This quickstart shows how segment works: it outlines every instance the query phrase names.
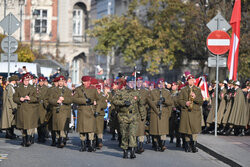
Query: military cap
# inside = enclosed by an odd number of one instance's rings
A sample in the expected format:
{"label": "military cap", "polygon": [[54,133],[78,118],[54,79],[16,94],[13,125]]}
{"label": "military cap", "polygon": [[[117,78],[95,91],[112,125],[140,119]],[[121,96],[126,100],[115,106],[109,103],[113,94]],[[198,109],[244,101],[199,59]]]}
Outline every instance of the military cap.
{"label": "military cap", "polygon": [[211,81],[212,84],[216,84],[216,81],[214,80]]}
{"label": "military cap", "polygon": [[233,84],[237,86],[240,86],[240,82],[238,81],[234,81],[234,83]]}
{"label": "military cap", "polygon": [[91,85],[97,85],[99,83],[97,79],[95,78],[91,78]]}

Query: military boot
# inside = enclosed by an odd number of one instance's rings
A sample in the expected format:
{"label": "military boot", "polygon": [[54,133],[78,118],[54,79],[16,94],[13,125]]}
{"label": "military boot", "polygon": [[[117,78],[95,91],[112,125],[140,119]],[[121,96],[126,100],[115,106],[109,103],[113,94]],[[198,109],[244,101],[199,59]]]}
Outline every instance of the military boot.
{"label": "military boot", "polygon": [[95,151],[95,148],[93,140],[90,140],[89,147],[88,148],[88,152],[92,152]]}
{"label": "military boot", "polygon": [[115,131],[112,135],[111,141],[112,140],[116,140],[116,135]]}
{"label": "military boot", "polygon": [[233,129],[229,127],[229,129],[224,132],[223,131],[223,135],[226,135],[227,136],[231,134],[232,130]]}
{"label": "military boot", "polygon": [[185,152],[191,152],[190,141],[186,141],[185,144]]}
{"label": "military boot", "polygon": [[154,149],[155,151],[159,151],[160,150],[159,145],[159,143],[154,141],[155,145],[154,143]]}
{"label": "military boot", "polygon": [[170,143],[173,143],[174,137],[172,135],[170,138]]}
{"label": "military boot", "polygon": [[27,143],[26,136],[23,136],[22,139],[22,143],[21,144],[24,148],[26,145],[26,141]]}
{"label": "military boot", "polygon": [[181,147],[181,142],[180,138],[177,138],[176,141],[176,147]]}
{"label": "military boot", "polygon": [[206,134],[211,130],[211,126],[209,127],[206,126],[202,131],[202,134]]}
{"label": "military boot", "polygon": [[10,129],[6,129],[6,133],[5,138],[10,139],[12,139],[11,130]]}
{"label": "military boot", "polygon": [[238,135],[239,136],[245,136],[245,130],[246,129],[242,128],[241,127],[240,132]]}
{"label": "military boot", "polygon": [[98,146],[97,144],[98,148],[99,149],[100,149],[104,146],[103,145],[102,139],[98,139]]}
{"label": "military boot", "polygon": [[18,137],[14,132],[14,127],[11,127],[10,129],[11,139],[16,139]]}
{"label": "military boot", "polygon": [[30,137],[30,140],[31,144],[34,144],[35,139],[34,135]]}
{"label": "military boot", "polygon": [[31,140],[32,136],[28,135],[26,137],[26,145],[24,146],[29,147],[31,144]]}
{"label": "military boot", "polygon": [[56,146],[57,145],[56,140],[56,136],[54,132],[52,130],[51,135],[52,139],[52,143],[51,146]]}
{"label": "military boot", "polygon": [[81,152],[85,152],[87,150],[86,147],[86,142],[85,141],[81,141],[81,147],[79,151]]}
{"label": "military boot", "polygon": [[198,151],[197,147],[196,149],[197,141],[192,141],[191,144],[191,148],[193,153],[199,152]]}
{"label": "military boot", "polygon": [[151,142],[150,135],[146,135],[146,144],[152,143]]}
{"label": "military boot", "polygon": [[130,151],[130,158],[132,159],[136,158],[135,152],[135,148],[133,146]]}
{"label": "military boot", "polygon": [[57,147],[59,148],[63,148],[64,146],[63,138],[61,136],[58,140]]}
{"label": "military boot", "polygon": [[127,149],[123,149],[123,157],[124,159],[128,159],[128,150]]}
{"label": "military boot", "polygon": [[163,152],[166,150],[165,141],[166,140],[160,140],[159,143],[160,151]]}

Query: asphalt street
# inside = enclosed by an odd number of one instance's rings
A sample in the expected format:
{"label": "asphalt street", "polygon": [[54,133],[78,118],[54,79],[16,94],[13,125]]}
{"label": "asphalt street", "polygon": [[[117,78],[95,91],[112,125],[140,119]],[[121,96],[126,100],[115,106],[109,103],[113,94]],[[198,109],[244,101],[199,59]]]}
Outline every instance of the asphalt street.
{"label": "asphalt street", "polygon": [[158,167],[175,166],[196,167],[227,166],[227,165],[206,153],[201,150],[197,153],[185,153],[182,148],[176,148],[174,144],[169,144],[169,139],[167,142],[167,149],[164,153],[152,151],[151,144],[145,145],[146,150],[143,154],[139,155],[137,153],[137,159],[123,159],[122,156],[123,155],[122,151],[118,146],[118,141],[110,141],[111,135],[106,133],[104,136],[104,147],[100,150],[91,153],[87,152],[79,152],[80,142],[79,137],[77,133],[70,133],[69,136],[70,140],[67,142],[67,146],[62,149],[50,146],[51,141],[48,141],[44,144],[40,144],[36,143],[30,147],[22,147],[20,144],[22,139],[13,140],[9,140],[4,138],[4,134],[0,134],[0,167],[49,167],[53,166],[58,167],[106,167],[137,167],[141,166],[146,167]]}

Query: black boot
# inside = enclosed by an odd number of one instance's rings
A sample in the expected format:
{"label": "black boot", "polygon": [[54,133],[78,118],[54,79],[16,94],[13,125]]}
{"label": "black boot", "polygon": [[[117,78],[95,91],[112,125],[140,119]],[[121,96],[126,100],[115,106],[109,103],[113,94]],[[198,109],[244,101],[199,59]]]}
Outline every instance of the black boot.
{"label": "black boot", "polygon": [[27,143],[26,136],[23,136],[22,139],[22,143],[21,144],[24,148],[26,145],[26,141]]}
{"label": "black boot", "polygon": [[58,140],[57,145],[58,148],[63,148],[64,147],[63,138],[61,136]]}
{"label": "black boot", "polygon": [[157,151],[159,151],[160,150],[158,141],[156,142],[155,143],[154,150]]}
{"label": "black boot", "polygon": [[133,146],[131,149],[130,156],[131,160],[132,159],[136,158],[135,152],[135,148]]}
{"label": "black boot", "polygon": [[185,144],[185,152],[191,152],[190,141],[186,141]]}
{"label": "black boot", "polygon": [[166,150],[165,141],[166,140],[160,140],[159,143],[160,151],[163,152]]}
{"label": "black boot", "polygon": [[17,137],[17,136],[14,132],[14,127],[11,127],[10,129],[11,139],[16,139]]}
{"label": "black boot", "polygon": [[56,140],[56,135],[52,132],[51,131],[52,142],[51,146],[56,146],[57,145]]}
{"label": "black boot", "polygon": [[219,131],[218,129],[218,134],[221,135],[222,135],[225,130],[226,127],[223,126]]}
{"label": "black boot", "polygon": [[63,143],[65,147],[67,143],[67,138],[63,138]]}
{"label": "black boot", "polygon": [[202,131],[202,134],[206,134],[211,130],[211,126],[209,127],[206,126]]}
{"label": "black boot", "polygon": [[196,141],[192,141],[191,144],[191,148],[193,153],[199,152],[198,151],[197,146],[196,148],[197,142]]}
{"label": "black boot", "polygon": [[186,143],[185,137],[182,137],[182,148],[185,149]]}
{"label": "black boot", "polygon": [[116,140],[116,135],[115,131],[112,135],[111,141],[112,140]]}
{"label": "black boot", "polygon": [[181,147],[181,142],[180,138],[177,138],[176,141],[176,147]]}
{"label": "black boot", "polygon": [[129,150],[125,149],[123,151],[123,157],[124,159],[128,159],[128,151]]}
{"label": "black boot", "polygon": [[97,142],[98,140],[97,148],[100,149],[104,146],[103,145],[102,139],[99,139],[98,137]]}
{"label": "black boot", "polygon": [[31,144],[34,144],[35,139],[34,135],[32,136],[31,136],[30,140]]}
{"label": "black boot", "polygon": [[238,136],[245,136],[245,129],[243,127],[240,131],[240,135],[239,133]]}
{"label": "black boot", "polygon": [[31,144],[31,140],[32,136],[28,135],[26,137],[26,145],[24,146],[29,147]]}
{"label": "black boot", "polygon": [[94,143],[93,140],[90,140],[89,147],[88,148],[88,152],[92,152],[95,151]]}
{"label": "black boot", "polygon": [[136,152],[136,153],[141,154],[143,151],[144,153],[143,142],[139,142],[138,145]]}
{"label": "black boot", "polygon": [[146,135],[146,144],[152,143],[151,142],[150,135]]}
{"label": "black boot", "polygon": [[173,143],[174,137],[171,136],[170,139],[170,143]]}
{"label": "black boot", "polygon": [[12,139],[11,130],[12,129],[6,129],[6,133],[5,138],[10,139]]}
{"label": "black boot", "polygon": [[81,152],[85,152],[87,150],[86,147],[86,142],[85,141],[81,141],[81,147],[79,151]]}
{"label": "black boot", "polygon": [[223,135],[226,135],[227,136],[231,134],[232,130],[233,129],[229,127],[229,129],[224,132],[223,131]]}

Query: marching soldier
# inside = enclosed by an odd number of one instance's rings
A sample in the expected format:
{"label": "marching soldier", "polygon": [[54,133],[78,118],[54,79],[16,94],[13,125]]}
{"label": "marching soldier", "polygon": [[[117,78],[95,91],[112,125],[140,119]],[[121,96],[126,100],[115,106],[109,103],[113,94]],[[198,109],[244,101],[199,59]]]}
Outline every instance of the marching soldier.
{"label": "marching soldier", "polygon": [[72,96],[71,92],[72,93],[70,89],[64,86],[65,80],[64,76],[60,76],[59,78],[58,76],[58,87],[56,87],[55,86],[54,91],[49,98],[49,103],[53,106],[52,113],[53,111],[52,122],[52,130],[55,131],[56,131],[57,145],[58,148],[62,148],[65,146],[66,142],[66,132],[68,131],[69,127],[69,122],[70,120],[68,116],[71,111]]}
{"label": "marching soldier", "polygon": [[48,90],[47,86],[44,85],[45,78],[40,76],[38,80],[39,82],[36,88],[38,97],[39,104],[38,102],[39,119],[39,127],[37,128],[38,134],[38,142],[44,143],[45,142],[46,128],[44,125],[45,117],[47,112],[48,102],[46,99],[47,92]]}
{"label": "marching soldier", "polygon": [[[48,130],[51,131],[51,135],[52,141],[51,146],[56,146],[57,142],[56,144],[56,132],[52,129],[53,121],[53,104],[52,106],[49,102],[48,104],[47,111],[45,118],[45,123],[48,124]],[[57,77],[53,79],[53,83],[52,87],[48,88],[47,95],[46,94],[46,99],[48,102],[50,97],[54,92],[55,88],[58,87],[58,79]]]}
{"label": "marching soldier", "polygon": [[33,142],[32,136],[33,136],[35,132],[35,128],[37,128],[38,124],[38,113],[36,109],[37,103],[38,101],[36,91],[33,86],[29,85],[29,82],[31,78],[30,74],[26,73],[23,77],[22,82],[23,80],[23,84],[20,84],[17,88],[14,94],[13,99],[14,102],[17,103],[17,113],[16,118],[17,116],[16,122],[17,120],[16,125],[18,129],[21,129],[23,142],[22,141],[22,145],[27,147],[31,145]]}
{"label": "marching soldier", "polygon": [[16,120],[17,105],[13,100],[13,95],[15,92],[16,83],[19,79],[17,75],[16,75],[9,77],[9,82],[10,82],[6,87],[3,96],[3,107],[0,125],[0,129],[6,129],[6,136],[4,137],[11,139],[15,139],[16,137],[15,133],[14,132],[14,127],[16,124]]}
{"label": "marching soldier", "polygon": [[191,75],[187,78],[188,84],[188,85],[183,88],[180,92],[178,100],[178,102],[181,108],[181,115],[179,132],[185,134],[185,151],[190,153],[191,149],[194,153],[198,151],[197,147],[196,149],[197,139],[198,133],[200,133],[201,129],[201,108],[203,101],[202,95],[200,89],[194,85],[195,80],[193,75]]}
{"label": "marching soldier", "polygon": [[[82,152],[87,150],[87,144],[86,142],[87,136],[90,141],[89,148],[88,146],[88,151],[91,152],[95,151],[94,142],[94,133],[96,129],[96,127],[94,113],[95,112],[93,107],[97,100],[99,100],[99,96],[96,89],[90,87],[91,76],[83,76],[82,79],[82,85],[78,87],[75,89],[75,93],[73,98],[73,102],[78,105],[77,124],[77,132],[79,132],[80,133],[81,147],[79,151]],[[96,107],[98,108],[98,103]]]}
{"label": "marching soldier", "polygon": [[[138,124],[137,133],[136,135],[138,139],[138,147],[136,151],[136,153],[142,154],[140,153],[144,152],[143,143],[144,142],[145,130],[146,119],[140,117],[140,115],[139,114],[138,120]],[[138,77],[137,84],[137,91],[138,91],[143,105],[141,106],[145,109],[141,110],[144,112],[143,115],[143,116],[147,115],[147,111],[146,108],[148,108],[146,101],[147,97],[149,92],[145,89],[142,88],[143,80],[142,82],[143,78],[142,77]]]}
{"label": "marching soldier", "polygon": [[96,132],[95,130],[96,138],[96,148],[101,149],[103,145],[103,141],[102,143],[103,137],[104,121],[105,111],[104,111],[107,107],[107,99],[106,95],[102,92],[101,91],[101,85],[97,85],[97,90],[99,98],[98,98],[99,100],[97,101],[98,105],[94,114],[96,122]]}
{"label": "marching soldier", "polygon": [[158,89],[155,89],[151,91],[149,96],[148,97],[148,102],[152,109],[151,108],[150,119],[150,133],[153,137],[153,148],[157,151],[161,151],[163,152],[166,148],[165,143],[166,139],[166,135],[169,134],[169,119],[171,114],[173,103],[170,92],[168,90],[164,89],[164,80],[159,78],[158,83]]}
{"label": "marching soldier", "polygon": [[176,137],[176,147],[180,147],[181,145],[180,136],[181,138],[179,131],[179,126],[180,112],[178,102],[178,87],[177,83],[173,82],[172,84],[171,91],[171,96],[173,100],[174,104],[172,109],[171,116],[169,121],[170,125],[169,127],[170,133],[169,131],[170,137],[170,143],[174,143],[173,142],[174,137]]}
{"label": "marching soldier", "polygon": [[136,133],[138,124],[138,120],[139,114],[142,119],[143,122],[145,118],[145,117],[142,105],[143,105],[142,101],[138,92],[134,90],[133,89],[133,82],[132,82],[128,80],[128,85],[126,88],[124,87],[119,92],[118,90],[112,100],[115,105],[120,107],[119,108],[118,115],[118,119],[120,124],[120,128],[122,137],[121,147],[123,150],[123,158],[127,159],[128,157],[128,149],[130,149],[130,157],[131,159],[136,158],[135,151],[135,147],[137,146],[136,137]]}

